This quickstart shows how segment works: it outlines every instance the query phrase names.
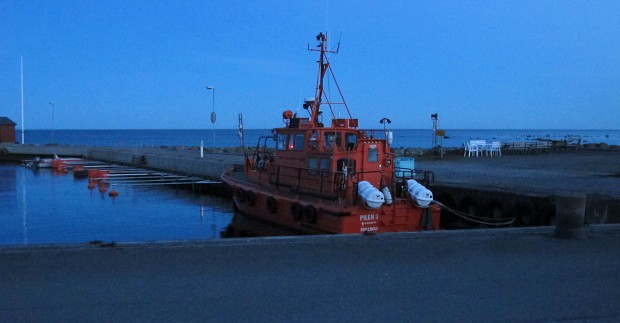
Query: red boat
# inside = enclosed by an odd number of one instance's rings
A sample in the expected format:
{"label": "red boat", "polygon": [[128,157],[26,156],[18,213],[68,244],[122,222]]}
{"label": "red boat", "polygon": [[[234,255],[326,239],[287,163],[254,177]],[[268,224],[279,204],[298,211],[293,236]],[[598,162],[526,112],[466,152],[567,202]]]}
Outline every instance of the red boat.
{"label": "red boat", "polygon": [[[385,128],[390,119],[382,118],[383,130],[358,130],[358,120],[352,117],[331,69],[327,54],[336,52],[327,49],[327,37],[321,32],[317,37],[318,47],[308,50],[320,53],[315,98],[306,100],[302,107],[309,115],[302,117],[288,110],[283,112],[284,127],[273,129],[272,135],[260,138],[254,152],[245,156],[245,167],[226,171],[221,178],[231,189],[235,209],[246,215],[301,233],[315,234],[326,233],[393,232],[405,231],[436,230],[440,228],[440,208],[432,203],[433,195],[426,187],[433,178],[432,173],[413,169],[413,161],[396,158],[390,148],[392,133]],[[331,101],[324,90],[324,79],[328,70],[338,90],[340,102]],[[334,109],[337,104],[345,108],[348,118],[336,117]],[[328,107],[331,114],[330,124],[323,124],[323,107]],[[267,142],[275,144],[274,148],[268,147]]]}

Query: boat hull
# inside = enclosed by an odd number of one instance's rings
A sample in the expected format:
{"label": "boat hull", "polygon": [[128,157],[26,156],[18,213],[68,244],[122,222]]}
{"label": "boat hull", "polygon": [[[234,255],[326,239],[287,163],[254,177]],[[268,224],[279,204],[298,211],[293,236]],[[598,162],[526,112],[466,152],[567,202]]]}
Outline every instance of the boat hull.
{"label": "boat hull", "polygon": [[435,205],[425,208],[415,207],[410,199],[404,198],[396,198],[390,206],[385,204],[378,208],[371,209],[363,206],[362,200],[356,205],[345,205],[336,200],[323,199],[292,193],[284,189],[277,191],[270,187],[263,187],[235,180],[231,176],[223,175],[222,179],[230,188],[235,209],[247,216],[254,218],[303,234],[348,234],[370,232],[399,232],[429,230],[438,230],[440,223],[440,208]]}

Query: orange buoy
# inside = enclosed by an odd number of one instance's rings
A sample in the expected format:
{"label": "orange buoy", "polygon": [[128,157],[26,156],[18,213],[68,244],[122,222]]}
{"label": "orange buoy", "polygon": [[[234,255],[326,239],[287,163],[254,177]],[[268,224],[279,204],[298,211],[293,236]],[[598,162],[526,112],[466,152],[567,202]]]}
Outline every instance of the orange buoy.
{"label": "orange buoy", "polygon": [[68,172],[68,168],[66,162],[62,161],[57,164],[57,171],[62,172]]}
{"label": "orange buoy", "polygon": [[58,170],[59,168],[59,164],[63,161],[57,158],[56,158],[52,160],[52,167],[54,170]]}
{"label": "orange buoy", "polygon": [[89,181],[88,185],[88,189],[92,190],[92,188],[93,190],[95,186],[95,182],[93,181]]}
{"label": "orange buoy", "polygon": [[113,189],[111,191],[110,189],[109,196],[112,197],[116,197],[120,194],[119,193],[117,190]]}
{"label": "orange buoy", "polygon": [[96,169],[89,169],[88,172],[88,178],[98,178],[100,177],[99,173],[100,171]]}

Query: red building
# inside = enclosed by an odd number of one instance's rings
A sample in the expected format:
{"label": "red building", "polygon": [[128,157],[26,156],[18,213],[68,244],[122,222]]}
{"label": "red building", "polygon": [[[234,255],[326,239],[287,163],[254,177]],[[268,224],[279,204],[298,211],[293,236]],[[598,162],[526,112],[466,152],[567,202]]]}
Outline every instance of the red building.
{"label": "red building", "polygon": [[15,129],[16,123],[13,122],[13,121],[6,117],[0,117],[0,143],[15,143]]}

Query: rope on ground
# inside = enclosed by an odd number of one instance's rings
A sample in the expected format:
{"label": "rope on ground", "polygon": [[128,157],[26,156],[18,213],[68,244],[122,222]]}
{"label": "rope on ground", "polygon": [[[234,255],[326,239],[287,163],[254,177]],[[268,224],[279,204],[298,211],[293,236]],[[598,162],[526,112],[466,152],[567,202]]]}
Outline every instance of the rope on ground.
{"label": "rope on ground", "polygon": [[481,217],[465,213],[451,208],[438,201],[434,200],[432,202],[463,219],[472,222],[485,225],[494,226],[505,226],[513,224],[516,218],[495,218]]}

